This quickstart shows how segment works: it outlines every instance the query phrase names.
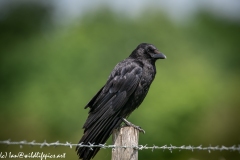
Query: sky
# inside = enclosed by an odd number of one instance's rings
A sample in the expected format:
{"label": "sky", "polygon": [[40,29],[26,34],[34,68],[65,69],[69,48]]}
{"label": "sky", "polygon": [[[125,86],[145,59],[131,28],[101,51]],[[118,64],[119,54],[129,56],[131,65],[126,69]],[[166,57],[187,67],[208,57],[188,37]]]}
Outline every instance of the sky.
{"label": "sky", "polygon": [[56,21],[60,21],[68,19],[73,19],[82,15],[87,12],[90,12],[104,6],[108,7],[115,12],[126,15],[131,16],[137,16],[144,11],[145,12],[154,10],[158,10],[163,12],[175,21],[180,21],[184,19],[192,18],[199,10],[204,10],[210,13],[219,18],[228,19],[234,21],[240,21],[240,0],[178,0],[126,0],[113,0],[115,1],[107,0],[93,0],[89,1],[85,0],[43,0],[39,1],[25,0],[17,1],[19,0],[0,0],[0,10],[8,9],[9,4],[14,4],[27,2],[42,3],[48,4],[53,6],[54,10],[54,18]]}
{"label": "sky", "polygon": [[67,17],[76,17],[84,13],[98,8],[105,5],[111,9],[116,12],[123,13],[127,14],[131,16],[136,16],[143,11],[154,10],[158,10],[162,11],[168,15],[174,20],[178,20],[184,18],[189,18],[200,10],[205,10],[220,18],[225,18],[238,21],[240,20],[240,0],[181,0],[130,0],[132,1],[126,0],[117,0],[113,1],[107,0],[94,0],[90,1],[78,0],[54,0],[53,2],[56,7],[56,14],[61,16],[65,15]]}

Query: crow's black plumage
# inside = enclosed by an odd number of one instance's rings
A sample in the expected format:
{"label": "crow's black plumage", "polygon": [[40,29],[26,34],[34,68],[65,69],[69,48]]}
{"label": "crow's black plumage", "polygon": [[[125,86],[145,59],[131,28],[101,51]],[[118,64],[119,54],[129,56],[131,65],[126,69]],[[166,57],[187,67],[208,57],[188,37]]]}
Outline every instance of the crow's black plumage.
{"label": "crow's black plumage", "polygon": [[[148,92],[150,86],[154,78],[156,73],[155,62],[158,59],[164,59],[167,57],[158,51],[156,47],[150,44],[142,43],[133,51],[129,57],[117,64],[111,73],[106,83],[91,100],[86,106],[85,108],[90,107],[89,115],[83,127],[85,129],[84,134],[79,143],[85,144],[89,144],[88,142],[96,144],[104,144],[112,133],[113,129],[118,128],[123,121],[123,117],[124,118],[128,117],[130,113],[138,107],[142,102]],[[85,160],[89,160],[96,155],[100,148],[92,148],[92,149],[85,147],[77,147],[76,150],[79,158]]]}

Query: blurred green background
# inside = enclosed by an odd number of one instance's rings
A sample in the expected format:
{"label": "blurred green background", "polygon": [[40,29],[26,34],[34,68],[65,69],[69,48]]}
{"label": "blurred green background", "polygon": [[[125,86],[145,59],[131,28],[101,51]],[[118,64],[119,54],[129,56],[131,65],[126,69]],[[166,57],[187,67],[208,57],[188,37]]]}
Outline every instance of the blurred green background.
{"label": "blurred green background", "polygon": [[[110,72],[117,63],[127,57],[138,44],[144,42],[152,43],[167,56],[166,60],[157,61],[157,75],[144,102],[128,119],[146,130],[146,134],[140,134],[139,144],[151,146],[155,145],[159,146],[166,145],[197,145],[210,146],[220,145],[230,146],[240,144],[240,58],[240,19],[235,19],[218,17],[205,10],[201,10],[192,18],[182,18],[175,21],[164,12],[156,8],[147,7],[140,13],[134,16],[128,16],[128,13],[116,12],[109,5],[104,5],[87,10],[77,18],[56,17],[53,3],[39,3],[27,1],[23,3],[17,3],[11,2],[1,10],[0,25],[0,140],[10,139],[14,141],[24,140],[42,142],[46,139],[48,143],[56,141],[77,143],[81,137],[83,132],[82,127],[88,115],[88,110],[83,109],[86,104],[105,83]],[[186,159],[190,160],[207,159],[223,160],[227,159],[236,160],[240,158],[239,152],[221,151],[216,151],[209,153],[205,151],[173,151],[173,152],[158,150],[141,150],[139,154],[139,160],[153,160],[160,159],[165,160]],[[37,147],[26,147],[0,145],[0,152],[27,153],[35,151],[54,154],[66,153],[66,159],[78,159],[74,150],[66,147],[46,147],[41,149]],[[111,159],[111,149],[100,150],[95,159]],[[109,138],[108,144],[113,143]]]}

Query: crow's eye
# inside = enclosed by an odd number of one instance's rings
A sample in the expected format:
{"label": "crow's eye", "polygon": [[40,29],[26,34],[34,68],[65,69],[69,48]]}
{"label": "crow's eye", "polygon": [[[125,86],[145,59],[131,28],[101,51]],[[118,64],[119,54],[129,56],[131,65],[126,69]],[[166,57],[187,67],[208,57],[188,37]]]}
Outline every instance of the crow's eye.
{"label": "crow's eye", "polygon": [[153,52],[154,50],[152,48],[148,48],[147,51],[149,53]]}

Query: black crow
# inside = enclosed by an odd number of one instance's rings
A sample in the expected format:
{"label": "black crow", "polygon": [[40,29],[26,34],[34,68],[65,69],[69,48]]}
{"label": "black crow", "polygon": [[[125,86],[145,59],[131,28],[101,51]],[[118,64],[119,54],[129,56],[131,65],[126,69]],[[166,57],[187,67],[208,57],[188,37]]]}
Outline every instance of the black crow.
{"label": "black crow", "polygon": [[[129,116],[131,112],[135,110],[142,102],[147,94],[150,86],[155,77],[156,71],[155,63],[157,59],[164,59],[167,57],[158,50],[153,44],[142,43],[133,51],[129,57],[117,64],[111,73],[106,83],[97,93],[90,101],[85,107],[85,109],[89,107],[90,108],[89,115],[83,127],[84,129],[84,134],[79,143],[88,145],[89,143],[93,144],[104,144],[110,136],[114,130],[120,126],[123,121],[128,125],[131,125],[143,132],[145,132],[141,128],[132,124],[125,119]],[[96,155],[100,148],[75,147],[80,160],[89,160]]]}

